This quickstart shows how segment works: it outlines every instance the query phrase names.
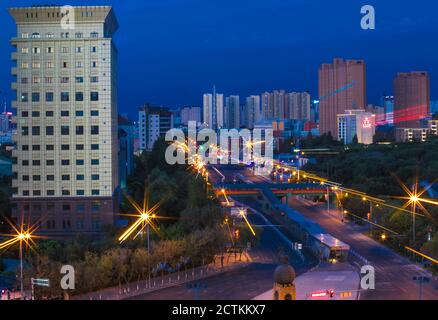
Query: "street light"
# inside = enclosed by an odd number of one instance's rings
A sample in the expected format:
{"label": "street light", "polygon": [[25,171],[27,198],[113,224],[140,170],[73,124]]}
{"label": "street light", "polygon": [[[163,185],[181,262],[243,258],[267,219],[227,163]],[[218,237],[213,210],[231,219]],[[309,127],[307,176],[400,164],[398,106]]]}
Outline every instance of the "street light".
{"label": "street light", "polygon": [[9,223],[14,230],[15,230],[16,234],[12,235],[11,234],[12,238],[0,244],[0,249],[4,249],[8,248],[18,242],[19,246],[20,270],[20,282],[21,300],[24,300],[24,293],[23,272],[23,243],[29,247],[34,244],[33,237],[34,239],[33,233],[36,229],[36,227],[25,228],[24,224],[20,226],[20,230],[17,229],[13,224]]}
{"label": "street light", "polygon": [[420,199],[419,198],[416,194],[412,194],[410,198],[412,211],[412,228],[413,242],[415,242],[416,238],[416,221],[415,217],[416,213],[416,208],[418,204]]}

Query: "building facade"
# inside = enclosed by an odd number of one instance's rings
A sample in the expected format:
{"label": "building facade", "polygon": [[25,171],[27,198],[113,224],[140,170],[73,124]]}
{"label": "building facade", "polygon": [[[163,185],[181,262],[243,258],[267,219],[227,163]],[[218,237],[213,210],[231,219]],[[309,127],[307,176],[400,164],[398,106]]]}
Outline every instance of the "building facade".
{"label": "building facade", "polygon": [[[40,223],[40,233],[72,234],[70,233],[99,233],[103,225],[112,225],[118,208],[115,194],[119,188],[118,172],[117,97],[116,76],[117,52],[112,38],[118,27],[117,21],[112,8],[108,6],[70,7],[66,13],[60,6],[41,6],[24,8],[13,8],[9,10],[17,25],[17,35],[11,41],[16,50],[11,56],[17,65],[11,70],[16,79],[12,86],[17,92],[17,100],[12,102],[16,112],[17,133],[14,137],[16,145],[13,155],[13,187],[14,219],[19,220],[25,216],[32,223]],[[74,25],[65,26],[62,22],[65,15],[74,17]]]}
{"label": "building facade", "polygon": [[225,127],[229,128],[230,129],[237,128],[235,129],[240,129],[240,97],[236,95],[232,95],[226,98],[225,113],[226,117]]}
{"label": "building facade", "polygon": [[209,93],[203,95],[203,125],[208,128],[215,129],[219,129],[224,127],[224,95],[214,92],[213,94]]}
{"label": "building facade", "polygon": [[344,60],[336,57],[332,64],[324,64],[319,67],[319,110],[320,134],[326,134],[330,132],[334,138],[337,138],[337,114],[343,114],[348,110],[365,109],[366,103],[366,69],[364,60]]}
{"label": "building facade", "polygon": [[385,116],[385,120],[386,124],[391,125],[395,124],[394,123],[394,96],[390,96],[384,95],[381,100],[381,104],[384,109]]}
{"label": "building facade", "polygon": [[311,121],[311,98],[309,92],[293,92],[288,94],[288,105],[289,103],[287,118],[296,120],[300,120]]}
{"label": "building facade", "polygon": [[187,126],[189,121],[195,121],[199,126],[202,122],[202,115],[201,108],[196,106],[186,106],[181,109],[181,124],[185,126]]}
{"label": "building facade", "polygon": [[363,144],[372,144],[375,133],[376,123],[376,117],[372,113],[366,112],[363,110],[347,110],[346,114],[341,114],[337,116],[338,128],[338,136],[339,140],[344,142],[345,144],[349,144],[353,143],[355,137],[357,137],[357,142]]}
{"label": "building facade", "polygon": [[151,151],[156,141],[161,137],[165,136],[168,131],[174,127],[173,117],[173,113],[167,108],[161,107],[155,107],[150,105],[146,105],[141,107],[139,111],[139,128],[140,150],[143,151]]}
{"label": "building facade", "polygon": [[396,129],[403,128],[422,128],[422,121],[430,115],[430,82],[428,72],[409,72],[407,73],[398,73],[394,80],[394,124]]}
{"label": "building facade", "polygon": [[127,116],[118,116],[118,127],[119,149],[118,159],[119,161],[119,178],[121,190],[127,188],[127,178],[132,172],[134,168],[134,147],[135,129],[135,125],[129,120]]}
{"label": "building facade", "polygon": [[262,115],[260,101],[260,96],[256,95],[253,95],[246,98],[245,111],[244,115],[245,114],[243,126],[247,127],[248,129],[252,129],[254,128],[254,124],[261,121],[262,119]]}

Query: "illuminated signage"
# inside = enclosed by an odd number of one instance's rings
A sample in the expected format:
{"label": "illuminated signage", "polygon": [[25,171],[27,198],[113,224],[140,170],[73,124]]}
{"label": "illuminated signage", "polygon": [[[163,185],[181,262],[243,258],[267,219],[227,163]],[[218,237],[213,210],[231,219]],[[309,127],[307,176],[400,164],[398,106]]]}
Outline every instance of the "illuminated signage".
{"label": "illuminated signage", "polygon": [[372,126],[372,124],[369,118],[370,117],[365,117],[363,121],[362,126],[365,129],[370,129]]}

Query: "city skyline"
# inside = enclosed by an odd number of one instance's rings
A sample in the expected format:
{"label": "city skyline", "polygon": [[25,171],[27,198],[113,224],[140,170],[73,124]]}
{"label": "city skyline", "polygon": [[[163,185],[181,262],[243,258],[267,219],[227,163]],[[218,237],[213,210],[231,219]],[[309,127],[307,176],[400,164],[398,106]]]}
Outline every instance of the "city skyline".
{"label": "city skyline", "polygon": [[[202,105],[202,94],[210,91],[213,85],[226,95],[238,93],[242,97],[279,89],[290,91],[310,91],[312,99],[317,98],[318,67],[336,57],[348,59],[364,59],[367,65],[367,103],[379,104],[382,94],[393,94],[392,83],[396,73],[417,70],[427,71],[431,78],[431,100],[436,98],[437,87],[433,80],[438,68],[437,58],[426,53],[434,50],[436,44],[430,41],[430,36],[438,27],[432,14],[437,4],[423,4],[411,9],[406,1],[376,5],[377,23],[376,30],[363,31],[359,24],[361,3],[354,1],[330,5],[320,1],[309,3],[294,1],[282,4],[274,0],[268,9],[259,1],[251,2],[251,15],[243,16],[247,23],[224,23],[241,16],[247,4],[218,3],[214,1],[202,4],[192,0],[183,6],[173,0],[169,0],[164,3],[132,3],[128,6],[115,1],[88,1],[87,5],[112,4],[116,11],[121,13],[121,29],[115,39],[119,44],[120,56],[119,63],[124,66],[119,75],[120,95],[119,99],[120,111],[135,119],[137,108],[147,102],[174,108],[186,105]],[[14,35],[14,24],[5,9],[16,4],[12,1],[3,1],[0,7],[0,17],[5,21],[0,50],[7,52],[13,52],[8,40]],[[8,88],[11,79],[9,67],[0,72],[2,81],[0,87],[9,102],[13,99],[13,92]],[[131,19],[133,12],[151,12],[150,19]],[[20,6],[44,4],[43,1],[26,1],[20,2]],[[288,12],[290,18],[283,22],[268,23],[283,17],[284,12]],[[8,66],[12,66],[8,55],[3,55],[0,62]],[[132,39],[143,39],[147,40],[133,47]],[[301,21],[300,15],[313,17],[312,21]],[[342,5],[344,15],[335,12],[336,7]],[[164,11],[169,3],[175,5],[171,11]],[[309,49],[304,52],[295,50],[303,46]],[[128,73],[133,67],[137,70],[135,75]],[[71,1],[71,5],[79,5],[82,1]],[[209,17],[211,21],[204,15],[216,9]],[[195,13],[191,13],[192,6],[196,6]],[[189,24],[184,22],[192,17]],[[247,50],[253,53],[248,57]],[[176,94],[168,95],[169,90]],[[262,19],[263,23],[254,23]],[[253,28],[249,33],[247,27]],[[352,27],[344,28],[348,24]]]}
{"label": "city skyline", "polygon": [[[176,300],[172,315],[213,314],[214,310],[182,307],[181,300],[217,300],[218,315],[257,314],[242,305],[222,305],[220,300],[438,300],[438,116],[437,101],[432,101],[434,58],[420,60],[423,48],[403,33],[405,54],[382,53],[378,64],[356,46],[361,40],[342,42],[356,31],[341,25],[349,20],[350,1],[338,12],[338,1],[330,6],[331,17],[320,14],[329,7],[302,0],[265,2],[262,8],[257,1],[241,0],[228,11],[227,0],[164,0],[122,7],[119,14],[113,1],[86,4],[25,6],[27,1],[8,9],[16,27],[16,33],[5,32],[12,50],[8,51],[12,113],[4,109],[0,119],[0,300]],[[256,42],[269,46],[292,43],[304,49],[280,60],[278,52],[247,54]],[[334,50],[309,53],[314,22],[326,30],[334,27],[342,37],[335,41],[323,31],[316,40],[317,46],[328,42]],[[291,31],[295,39],[274,31],[288,25],[295,13],[290,5],[313,19],[302,21],[304,28]],[[362,6],[361,33],[372,35],[376,10],[373,5]],[[314,81],[289,71],[310,68],[318,60],[317,91],[302,87]],[[168,24],[154,30],[148,27],[164,4],[169,5],[163,13]],[[265,38],[244,19],[266,17],[260,24],[268,26]],[[184,39],[185,27],[196,29],[201,22],[214,27]],[[392,91],[378,94],[377,102],[370,99],[385,82],[390,74]],[[162,42],[167,31],[177,39],[170,54]],[[170,60],[190,48],[192,61]],[[230,61],[221,56],[218,47],[237,53]],[[183,17],[192,6],[205,15]],[[398,6],[397,16],[412,26],[412,13],[407,19]],[[285,10],[293,12],[287,21],[279,19]],[[431,65],[427,67],[409,65],[408,60]],[[368,72],[380,65],[380,77]],[[248,15],[230,23],[237,12]],[[10,95],[0,87],[0,101]],[[170,30],[181,22],[180,17],[187,18],[177,31]],[[141,15],[144,11],[153,16],[150,22]],[[248,52],[239,63],[239,49]],[[182,81],[180,70],[191,70]],[[197,44],[202,33],[209,41]],[[314,16],[304,10],[319,9]],[[431,25],[427,17],[420,26]],[[280,69],[264,69],[277,64]]]}

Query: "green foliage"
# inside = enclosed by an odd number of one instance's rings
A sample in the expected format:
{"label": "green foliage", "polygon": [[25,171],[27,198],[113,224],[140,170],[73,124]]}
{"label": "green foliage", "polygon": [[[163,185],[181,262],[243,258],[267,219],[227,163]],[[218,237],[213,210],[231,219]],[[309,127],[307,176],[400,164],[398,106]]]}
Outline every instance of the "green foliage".
{"label": "green foliage", "polygon": [[[403,143],[388,145],[353,145],[339,149],[340,153],[334,157],[325,156],[317,157],[316,163],[310,163],[303,169],[313,172],[330,180],[339,182],[346,186],[386,200],[386,203],[401,207],[406,201],[397,198],[406,195],[398,180],[410,188],[417,180],[432,183],[438,180],[438,139],[431,139],[424,143]],[[412,216],[407,208],[408,212],[382,206],[373,208],[373,220],[398,233],[399,235],[387,243],[398,249],[406,244],[419,249],[423,247],[431,252],[436,258],[438,254],[433,243],[426,243],[427,235],[426,229],[432,225],[436,230],[438,226],[438,209],[434,206],[426,205],[427,212],[417,209],[424,217],[418,217],[416,223],[416,243],[412,243]],[[359,198],[351,197],[343,200],[343,207],[349,212],[366,219],[370,210],[368,201],[363,201]]]}
{"label": "green foliage", "polygon": [[423,246],[421,250],[423,252],[431,256],[437,257],[438,255],[438,232],[435,232],[435,233],[430,242],[426,242]]}
{"label": "green foliage", "polygon": [[335,149],[341,152],[339,155],[333,157],[325,156],[317,156],[317,162],[308,164],[304,169],[318,174],[351,187],[357,186],[357,189],[373,195],[392,196],[397,196],[405,194],[395,178],[400,178],[406,185],[412,185],[418,175],[418,179],[432,182],[438,179],[438,141],[435,140],[424,143],[406,143],[391,145],[378,145],[366,146],[358,145],[343,149]]}

